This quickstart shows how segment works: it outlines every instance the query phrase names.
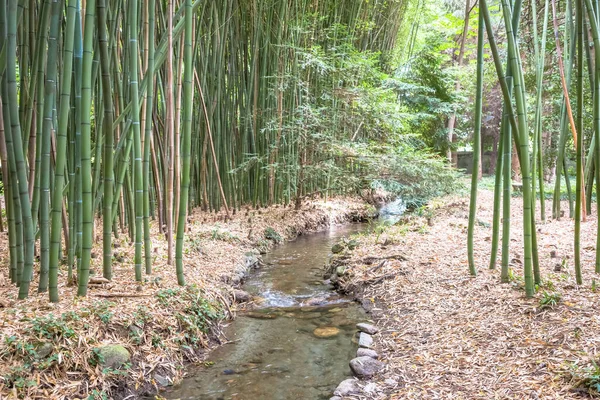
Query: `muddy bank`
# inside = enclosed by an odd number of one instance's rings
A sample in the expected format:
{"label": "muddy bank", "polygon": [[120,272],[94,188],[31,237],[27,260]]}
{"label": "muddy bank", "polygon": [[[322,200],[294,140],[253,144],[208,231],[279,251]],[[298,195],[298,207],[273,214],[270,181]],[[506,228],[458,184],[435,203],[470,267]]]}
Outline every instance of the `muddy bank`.
{"label": "muddy bank", "polygon": [[[277,243],[311,232],[322,230],[331,225],[362,219],[373,210],[356,199],[335,199],[328,202],[307,202],[299,211],[289,207],[277,206],[266,209],[242,209],[229,219],[223,215],[195,212],[189,219],[184,249],[184,262],[187,287],[177,287],[174,267],[167,265],[167,250],[158,228],[153,226],[153,272],[140,283],[133,280],[133,248],[124,236],[115,241],[115,264],[113,282],[104,282],[101,278],[101,243],[96,243],[92,282],[88,298],[76,298],[76,287],[60,286],[61,301],[57,304],[48,304],[46,294],[37,294],[19,303],[3,269],[0,278],[0,315],[2,322],[0,349],[0,398],[54,399],[139,397],[180,380],[185,364],[192,362],[200,362],[208,349],[224,342],[219,321],[234,317],[237,310],[234,290],[245,278],[248,269],[257,265],[259,256]],[[0,261],[4,266],[7,262],[7,251],[1,251]],[[8,247],[4,235],[0,247]]]}
{"label": "muddy bank", "polygon": [[360,393],[343,397],[349,399],[428,399],[432,398],[507,399],[574,399],[596,395],[599,320],[596,311],[600,305],[594,270],[596,227],[595,216],[582,225],[582,262],[585,284],[579,287],[575,281],[572,258],[573,250],[573,221],[566,218],[559,221],[537,221],[540,262],[543,284],[532,300],[524,296],[522,269],[522,198],[513,198],[512,203],[511,278],[508,284],[500,284],[500,265],[493,271],[489,267],[493,193],[481,190],[475,235],[475,256],[479,274],[475,279],[468,275],[466,243],[469,201],[467,197],[447,197],[433,202],[427,208],[406,216],[393,226],[354,238],[356,244],[352,250],[346,245],[333,261],[330,272],[335,274],[338,290],[353,294],[365,307],[380,330],[374,346],[386,368],[374,377],[360,382]]}

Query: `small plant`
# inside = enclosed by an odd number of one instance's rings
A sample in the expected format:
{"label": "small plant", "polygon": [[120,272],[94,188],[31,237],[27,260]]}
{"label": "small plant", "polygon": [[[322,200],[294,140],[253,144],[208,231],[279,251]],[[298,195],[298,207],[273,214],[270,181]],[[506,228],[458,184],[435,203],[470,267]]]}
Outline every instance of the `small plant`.
{"label": "small plant", "polygon": [[70,338],[75,336],[75,331],[61,318],[57,319],[52,314],[45,317],[33,318],[31,321],[30,331],[37,337],[43,337],[52,340],[63,338]]}
{"label": "small plant", "polygon": [[100,301],[95,303],[94,303],[92,307],[92,311],[104,324],[108,324],[114,315],[110,308],[115,305],[115,303],[106,301]]}
{"label": "small plant", "polygon": [[555,291],[555,286],[552,280],[544,280],[538,285],[536,285],[536,291],[540,289],[545,289],[552,292]]}
{"label": "small plant", "polygon": [[581,389],[588,392],[592,396],[598,395],[600,392],[600,366],[596,362],[592,360],[592,365],[585,367],[580,366],[575,363],[571,365],[571,375],[574,382],[572,385],[574,388]]}
{"label": "small plant", "polygon": [[514,272],[512,268],[508,268],[508,281],[511,282],[515,281],[515,277],[516,279]]}
{"label": "small plant", "polygon": [[211,303],[206,300],[200,290],[192,286],[182,299],[187,305],[182,312],[178,313],[176,317],[179,322],[182,329],[185,333],[185,338],[192,344],[196,344],[200,340],[202,335],[207,333],[210,326],[211,321],[220,318],[219,310],[214,307]]}
{"label": "small plant", "polygon": [[24,389],[28,387],[33,387],[37,385],[36,380],[26,379],[23,377],[29,375],[30,371],[28,366],[16,366],[11,368],[7,374],[3,376],[3,380],[7,387],[11,388],[20,389]]}
{"label": "small plant", "polygon": [[73,311],[69,311],[67,312],[66,312],[61,315],[61,319],[67,322],[76,321],[82,320],[79,314]]}
{"label": "small plant", "polygon": [[264,237],[269,240],[271,240],[276,243],[281,243],[283,240],[281,236],[275,229],[271,227],[267,227],[264,232]]}
{"label": "small plant", "polygon": [[[183,333],[183,338],[180,343],[181,345],[188,344],[197,344],[208,331],[211,325],[211,321],[221,318],[222,314],[220,309],[206,299],[203,291],[193,284],[185,288],[165,289],[158,292],[157,296],[161,305],[168,308],[168,310],[177,320],[179,324],[179,331]],[[158,347],[163,346],[159,337],[156,342],[153,336],[152,341],[153,346]]]}
{"label": "small plant", "polygon": [[236,243],[240,241],[239,237],[230,233],[230,232],[225,231],[221,231],[217,228],[215,228],[212,232],[211,238],[214,240],[224,241],[230,243]]}
{"label": "small plant", "polygon": [[391,223],[386,220],[377,220],[377,222],[373,223],[372,224],[372,232],[377,235],[376,236],[375,243],[378,243],[379,240],[381,235],[389,228],[390,224]]}
{"label": "small plant", "polygon": [[414,212],[417,216],[422,217],[426,219],[430,219],[434,217],[434,213],[433,209],[426,204],[425,204],[416,208]]}
{"label": "small plant", "polygon": [[136,325],[141,326],[145,325],[148,322],[152,320],[152,317],[149,312],[148,308],[142,305],[140,305],[134,313],[134,318]]}
{"label": "small plant", "polygon": [[94,367],[104,362],[104,358],[101,352],[101,348],[93,348],[92,351],[92,355],[89,359],[88,361],[90,365]]}
{"label": "small plant", "polygon": [[87,399],[88,400],[109,400],[110,398],[108,394],[106,392],[98,390],[99,389],[95,389],[91,391]]}
{"label": "small plant", "polygon": [[[31,343],[27,343],[19,340],[16,336],[6,336],[5,341],[6,347],[2,353],[6,352],[18,355],[23,358],[29,360],[34,359],[36,355],[36,350],[35,346]],[[5,354],[0,354],[1,355]]]}
{"label": "small plant", "polygon": [[107,375],[113,377],[117,377],[128,376],[129,374],[129,369],[131,369],[131,364],[129,363],[124,363],[120,369],[116,369],[108,367],[106,367],[102,369],[102,373],[103,375]]}
{"label": "small plant", "polygon": [[153,347],[156,348],[164,348],[164,346],[162,338],[158,335],[153,335],[152,338],[151,342]]}
{"label": "small plant", "polygon": [[187,238],[186,242],[187,242],[186,246],[185,247],[186,254],[189,254],[190,250],[195,252],[197,253],[201,253],[202,249],[201,240],[198,238]]}
{"label": "small plant", "polygon": [[560,293],[556,292],[552,292],[544,291],[542,294],[542,298],[540,299],[539,304],[540,309],[551,308],[555,307],[560,302],[561,298],[562,297]]}
{"label": "small plant", "polygon": [[170,289],[165,289],[158,291],[156,295],[157,295],[159,302],[163,305],[168,305],[173,297],[177,296],[179,293],[179,289],[168,288]]}
{"label": "small plant", "polygon": [[51,367],[56,364],[59,360],[59,356],[60,355],[56,354],[51,355],[51,356],[39,361],[36,365],[36,368],[41,371],[45,370]]}

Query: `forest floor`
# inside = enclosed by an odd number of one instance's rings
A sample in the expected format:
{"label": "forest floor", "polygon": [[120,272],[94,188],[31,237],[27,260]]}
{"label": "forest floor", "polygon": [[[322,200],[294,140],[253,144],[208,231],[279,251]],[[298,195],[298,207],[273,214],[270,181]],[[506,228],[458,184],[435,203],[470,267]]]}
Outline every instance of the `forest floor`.
{"label": "forest floor", "polygon": [[[184,266],[187,286],[183,289],[177,285],[175,267],[168,265],[167,244],[157,226],[153,224],[152,275],[146,275],[142,283],[134,280],[133,248],[126,234],[114,241],[113,280],[105,283],[101,278],[102,264],[101,224],[97,225],[95,246],[93,251],[91,283],[87,298],[76,297],[77,287],[67,285],[65,266],[60,268],[60,303],[49,304],[47,293],[37,294],[32,284],[31,297],[24,301],[16,301],[17,290],[7,278],[8,248],[6,233],[0,236],[0,323],[0,399],[76,399],[139,398],[181,378],[186,363],[200,361],[207,350],[223,342],[218,321],[235,316],[236,308],[234,287],[242,281],[249,268],[256,264],[258,254],[266,251],[278,241],[294,239],[297,235],[325,229],[330,225],[363,218],[372,210],[358,199],[338,198],[326,202],[306,200],[300,210],[278,206],[258,210],[245,208],[230,217],[197,211],[189,218],[184,248]],[[122,367],[113,369],[102,350],[114,344],[122,346],[129,353]]]}
{"label": "forest floor", "polygon": [[[370,382],[368,392],[354,398],[371,399],[570,399],[595,397],[600,386],[600,369],[597,365],[600,342],[600,294],[596,292],[599,277],[594,272],[597,222],[595,213],[581,226],[583,283],[580,287],[575,282],[573,262],[573,220],[567,218],[545,222],[537,221],[540,260],[543,282],[534,299],[525,298],[522,270],[522,198],[512,198],[511,283],[500,284],[500,259],[495,270],[489,270],[493,193],[484,189],[479,195],[475,239],[475,257],[478,269],[478,277],[469,276],[466,245],[469,197],[447,197],[433,202],[425,209],[404,217],[401,221],[380,234],[370,233],[358,237],[359,246],[353,251],[345,250],[333,264],[349,266],[341,284],[344,289],[355,294],[371,312],[381,332],[375,336],[377,350],[386,364],[384,372]],[[546,215],[551,216],[550,201]]]}

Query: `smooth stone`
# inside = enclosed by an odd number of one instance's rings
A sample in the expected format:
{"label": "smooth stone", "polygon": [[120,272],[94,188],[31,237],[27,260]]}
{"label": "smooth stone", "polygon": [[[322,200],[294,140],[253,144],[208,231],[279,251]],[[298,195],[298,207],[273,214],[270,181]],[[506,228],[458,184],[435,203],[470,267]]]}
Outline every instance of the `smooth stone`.
{"label": "smooth stone", "polygon": [[314,335],[319,338],[328,338],[336,336],[341,332],[338,328],[329,326],[324,326],[326,327],[320,327],[315,329],[313,332]]}
{"label": "smooth stone", "polygon": [[163,387],[166,387],[171,385],[171,383],[167,378],[157,374],[154,375],[154,380],[155,380],[157,384]]}
{"label": "smooth stone", "polygon": [[369,299],[363,299],[361,302],[361,306],[362,306],[366,313],[370,313],[374,307],[374,306],[373,302]]}
{"label": "smooth stone", "polygon": [[248,313],[244,315],[247,317],[257,319],[262,319],[269,320],[276,319],[278,315],[269,313],[251,312]]}
{"label": "smooth stone", "polygon": [[363,332],[361,332],[359,336],[359,347],[367,348],[371,348],[373,344],[373,340],[372,336]]}
{"label": "smooth stone", "polygon": [[359,331],[372,335],[377,333],[379,332],[379,328],[371,324],[365,323],[360,323],[356,325],[356,326]]}
{"label": "smooth stone", "polygon": [[363,356],[352,359],[349,364],[352,371],[357,377],[364,378],[369,378],[373,376],[383,369],[384,365],[381,361],[376,360],[370,357]]}
{"label": "smooth stone", "polygon": [[346,396],[360,393],[360,388],[356,379],[346,379],[339,384],[334,391],[334,396]]}
{"label": "smooth stone", "polygon": [[342,400],[342,398],[338,396],[334,396],[329,399],[330,400]]}
{"label": "smooth stone", "polygon": [[374,359],[378,359],[379,357],[378,353],[375,351],[370,349],[364,348],[359,348],[357,351],[357,357],[365,357],[363,356],[369,357]]}
{"label": "smooth stone", "polygon": [[130,353],[124,346],[120,345],[107,345],[99,348],[98,353],[99,354],[102,366],[110,368],[117,369],[121,367],[125,364],[130,361]]}
{"label": "smooth stone", "polygon": [[54,346],[50,343],[41,343],[36,347],[35,352],[35,357],[39,359],[41,359],[45,358],[50,355],[53,351],[54,350]]}
{"label": "smooth stone", "polygon": [[342,277],[345,273],[346,271],[346,267],[342,266],[338,266],[336,269],[336,274],[338,277]]}
{"label": "smooth stone", "polygon": [[247,292],[242,290],[236,289],[234,289],[233,292],[234,297],[236,302],[241,303],[247,302],[251,300],[252,296]]}

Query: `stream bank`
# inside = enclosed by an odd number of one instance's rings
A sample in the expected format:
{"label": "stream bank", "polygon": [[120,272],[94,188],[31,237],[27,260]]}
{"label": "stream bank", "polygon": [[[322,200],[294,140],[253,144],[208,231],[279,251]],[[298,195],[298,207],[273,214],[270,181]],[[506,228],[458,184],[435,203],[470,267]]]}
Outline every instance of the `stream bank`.
{"label": "stream bank", "polygon": [[[140,283],[133,281],[133,247],[124,236],[115,241],[114,255],[116,262],[113,281],[107,283],[98,276],[101,270],[101,242],[94,247],[92,286],[88,298],[76,298],[76,287],[60,286],[61,302],[48,305],[45,294],[37,294],[22,302],[17,302],[6,275],[0,275],[0,317],[2,321],[2,334],[0,347],[0,398],[55,399],[91,398],[100,399],[138,398],[181,380],[186,364],[202,362],[208,350],[225,343],[221,321],[234,317],[238,310],[234,288],[245,280],[248,268],[256,266],[259,255],[268,251],[276,244],[307,233],[321,231],[329,226],[364,219],[373,209],[360,200],[349,198],[337,198],[327,202],[317,201],[305,202],[300,210],[281,206],[258,209],[244,208],[229,218],[224,215],[197,211],[189,217],[184,254],[184,262],[187,287],[177,287],[174,267],[167,265],[166,245],[157,226],[152,226],[154,271]],[[0,263],[7,263],[8,251],[1,251]],[[6,236],[1,237],[0,248],[7,248]]]}
{"label": "stream bank", "polygon": [[[522,237],[522,198],[513,198],[510,205],[513,213],[510,264],[512,280],[505,284],[500,283],[500,259],[495,270],[489,270],[493,209],[493,192],[482,189],[479,194],[474,246],[478,277],[472,278],[468,271],[466,241],[469,200],[467,196],[450,196],[432,201],[427,207],[405,215],[395,224],[355,238],[352,248],[346,245],[333,261],[330,272],[342,272],[336,284],[339,291],[353,296],[366,308],[380,330],[375,339],[375,349],[386,366],[382,373],[363,381],[363,387],[343,399],[377,400],[458,398],[471,399],[575,399],[598,397],[597,374],[599,318],[600,301],[594,281],[595,246],[597,223],[594,217],[582,224],[582,260],[584,285],[577,285],[571,256],[573,252],[573,221],[567,218],[537,223],[539,255],[543,284],[534,298],[526,299],[523,286]],[[552,214],[548,203],[547,216]]]}

